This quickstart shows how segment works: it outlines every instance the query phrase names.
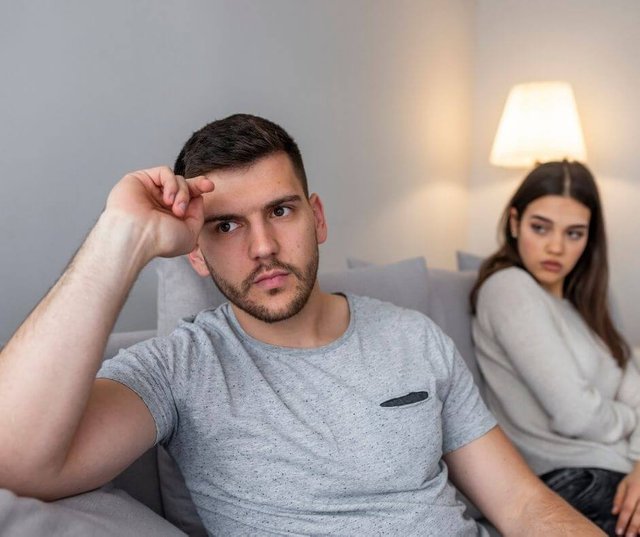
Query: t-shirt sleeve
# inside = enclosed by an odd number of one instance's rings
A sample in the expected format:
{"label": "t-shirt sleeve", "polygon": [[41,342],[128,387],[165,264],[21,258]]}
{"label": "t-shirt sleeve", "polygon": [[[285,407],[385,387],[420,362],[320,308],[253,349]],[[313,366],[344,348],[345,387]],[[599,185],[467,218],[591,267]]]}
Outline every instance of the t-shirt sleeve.
{"label": "t-shirt sleeve", "polygon": [[443,453],[446,454],[459,448],[482,436],[496,426],[497,422],[486,406],[473,379],[472,375],[463,359],[453,343],[446,335],[440,333],[439,344],[443,355],[446,374],[442,381],[442,388],[439,394],[443,404],[442,411]]}
{"label": "t-shirt sleeve", "polygon": [[177,427],[178,417],[175,398],[172,389],[173,354],[175,343],[169,338],[154,338],[121,351],[114,357],[105,361],[97,374],[97,378],[111,379],[126,386],[135,392],[143,401],[149,410],[155,422],[156,430],[156,443],[164,442],[171,436]]}

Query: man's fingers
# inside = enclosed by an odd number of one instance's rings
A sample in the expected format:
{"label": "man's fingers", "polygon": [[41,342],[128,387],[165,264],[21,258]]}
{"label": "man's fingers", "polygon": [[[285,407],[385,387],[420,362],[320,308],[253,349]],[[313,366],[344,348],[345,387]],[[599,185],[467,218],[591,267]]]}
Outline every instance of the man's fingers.
{"label": "man's fingers", "polygon": [[175,174],[168,166],[162,166],[133,172],[127,175],[140,181],[156,202],[179,218],[186,218],[202,212],[202,207],[201,203],[194,205],[195,211],[191,209],[192,203],[203,194],[214,190],[214,185],[212,181],[204,176],[193,177],[187,180],[183,177]]}
{"label": "man's fingers", "polygon": [[191,199],[189,188],[185,180],[181,176],[176,176],[178,190],[174,198],[172,209],[173,213],[177,216],[181,217],[185,215],[188,206]]}
{"label": "man's fingers", "polygon": [[202,176],[186,180],[180,176],[176,176],[178,187],[178,192],[175,197],[172,209],[175,215],[181,217],[186,217],[192,203],[204,193],[212,191],[214,187],[213,183],[208,179]]}
{"label": "man's fingers", "polygon": [[199,233],[203,223],[203,201],[201,197],[194,197],[188,205],[184,217],[185,222],[195,234]]}
{"label": "man's fingers", "polygon": [[192,197],[196,197],[208,192],[214,191],[214,183],[209,179],[204,176],[198,176],[193,178],[187,179],[186,182],[189,188],[189,191]]}

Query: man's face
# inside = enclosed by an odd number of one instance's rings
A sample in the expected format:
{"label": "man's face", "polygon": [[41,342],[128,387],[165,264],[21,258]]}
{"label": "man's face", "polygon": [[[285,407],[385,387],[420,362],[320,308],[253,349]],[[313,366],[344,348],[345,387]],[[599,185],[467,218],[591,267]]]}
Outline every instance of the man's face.
{"label": "man's face", "polygon": [[215,171],[206,175],[215,183],[215,191],[204,195],[204,209],[205,223],[198,239],[198,248],[189,256],[197,273],[210,275],[220,290],[232,304],[257,319],[271,323],[287,319],[298,313],[307,302],[315,286],[319,258],[318,245],[326,240],[326,226],[321,202],[315,194],[307,199],[286,153],[278,153],[258,160],[248,168]]}

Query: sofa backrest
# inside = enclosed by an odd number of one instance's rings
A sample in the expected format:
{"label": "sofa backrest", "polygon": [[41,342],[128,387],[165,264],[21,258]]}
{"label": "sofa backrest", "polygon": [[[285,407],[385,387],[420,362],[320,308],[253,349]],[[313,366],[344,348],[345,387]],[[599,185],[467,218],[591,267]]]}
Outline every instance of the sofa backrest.
{"label": "sofa backrest", "polygon": [[440,269],[428,269],[428,297],[429,305],[427,314],[452,339],[470,370],[476,382],[482,390],[483,381],[477,365],[471,330],[471,314],[469,298],[469,294],[476,278],[476,271],[464,271],[458,272]]}

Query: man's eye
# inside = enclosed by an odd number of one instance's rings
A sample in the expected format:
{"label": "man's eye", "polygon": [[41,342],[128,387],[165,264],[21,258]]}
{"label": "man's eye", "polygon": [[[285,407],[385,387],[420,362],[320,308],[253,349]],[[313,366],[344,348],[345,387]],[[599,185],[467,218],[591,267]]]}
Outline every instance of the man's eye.
{"label": "man's eye", "polygon": [[291,212],[291,208],[283,206],[278,206],[273,209],[273,215],[277,217],[281,217],[289,215]]}
{"label": "man's eye", "polygon": [[234,230],[238,227],[237,223],[226,221],[228,222],[222,222],[217,225],[217,231],[221,233],[228,233]]}

